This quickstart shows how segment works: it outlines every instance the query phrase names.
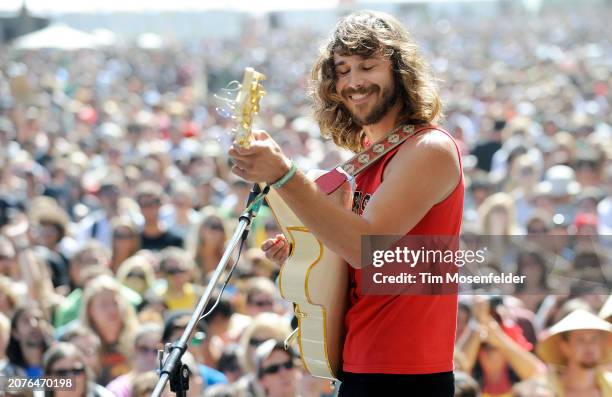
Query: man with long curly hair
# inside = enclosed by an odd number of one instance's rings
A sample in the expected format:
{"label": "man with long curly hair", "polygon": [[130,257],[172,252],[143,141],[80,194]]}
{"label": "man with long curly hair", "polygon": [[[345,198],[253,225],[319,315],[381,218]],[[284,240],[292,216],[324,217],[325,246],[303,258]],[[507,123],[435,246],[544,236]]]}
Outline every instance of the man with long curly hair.
{"label": "man with long curly hair", "polygon": [[[457,310],[457,295],[364,295],[361,286],[361,238],[365,235],[459,235],[463,206],[463,180],[458,149],[450,135],[434,125],[441,116],[441,103],[433,81],[413,39],[396,19],[386,14],[366,11],[350,14],[340,20],[313,67],[312,78],[316,118],[323,134],[332,138],[337,145],[358,152],[385,137],[400,126],[413,126],[417,132],[357,176],[353,213],[330,200],[300,171],[295,172],[295,167],[266,132],[254,132],[254,140],[247,150],[236,145],[229,151],[234,163],[233,172],[249,181],[275,183],[278,193],[316,237],[350,264],[349,309],[345,318],[346,332],[341,380],[340,396],[427,396],[444,397],[453,395],[453,352]],[[288,255],[289,245],[284,237],[278,236],[262,246],[268,257],[282,263]]]}

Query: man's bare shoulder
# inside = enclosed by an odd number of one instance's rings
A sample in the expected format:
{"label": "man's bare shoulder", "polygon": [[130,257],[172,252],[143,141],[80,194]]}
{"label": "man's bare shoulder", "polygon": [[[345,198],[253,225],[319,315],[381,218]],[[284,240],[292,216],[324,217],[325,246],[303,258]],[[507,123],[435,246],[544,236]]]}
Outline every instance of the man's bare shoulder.
{"label": "man's bare shoulder", "polygon": [[[439,184],[441,194],[435,202],[442,201],[455,187],[461,178],[461,170],[457,150],[450,136],[438,130],[431,129],[423,132],[403,144],[384,170],[383,181],[395,174],[394,181],[402,180],[406,183],[411,183],[415,177],[428,179],[433,183]],[[409,172],[415,170],[419,172]]]}
{"label": "man's bare shoulder", "polygon": [[[461,176],[457,151],[451,138],[442,132],[432,130],[423,132],[403,143],[401,147],[385,168],[383,176],[383,181],[370,200],[363,216],[373,224],[376,230],[391,234],[396,233],[402,233],[413,228],[433,206],[445,200],[453,191],[458,186]],[[390,207],[395,210],[389,212]]]}
{"label": "man's bare shoulder", "polygon": [[419,133],[416,137],[409,139],[402,145],[385,170],[385,174],[397,167],[401,167],[403,169],[408,166],[415,166],[422,167],[424,162],[429,163],[429,166],[442,166],[448,171],[456,170],[458,175],[459,167],[459,161],[456,147],[451,137],[443,132],[435,129],[431,129]]}
{"label": "man's bare shoulder", "polygon": [[400,148],[398,154],[404,152],[417,150],[421,151],[448,152],[456,158],[456,148],[450,136],[439,130],[432,128],[419,133],[416,137],[407,140]]}

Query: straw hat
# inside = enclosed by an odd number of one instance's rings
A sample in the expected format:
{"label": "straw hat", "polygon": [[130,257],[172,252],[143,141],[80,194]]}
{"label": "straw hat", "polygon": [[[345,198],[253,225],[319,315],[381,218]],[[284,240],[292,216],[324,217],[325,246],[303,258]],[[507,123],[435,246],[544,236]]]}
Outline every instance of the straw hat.
{"label": "straw hat", "polygon": [[47,196],[40,196],[33,199],[31,203],[29,214],[31,221],[36,224],[39,223],[48,223],[56,225],[61,229],[61,233],[63,234],[67,232],[70,221],[69,216],[63,208],[59,206],[56,200]]}
{"label": "straw hat", "polygon": [[599,317],[607,321],[612,321],[612,296],[611,294],[602,307],[599,313]]}
{"label": "straw hat", "polygon": [[574,169],[564,165],[556,165],[549,168],[545,173],[544,180],[538,186],[538,191],[547,195],[554,197],[562,197],[568,195],[573,196],[579,193],[581,188],[580,184],[576,180]]}
{"label": "straw hat", "polygon": [[[612,325],[593,314],[583,309],[579,309],[570,313],[547,331],[545,337],[539,342],[536,350],[539,356],[546,362],[550,364],[565,365],[566,359],[559,348],[563,333],[571,331],[582,330],[598,330],[607,332],[612,335]],[[608,362],[612,359],[610,351],[600,360],[600,364]]]}

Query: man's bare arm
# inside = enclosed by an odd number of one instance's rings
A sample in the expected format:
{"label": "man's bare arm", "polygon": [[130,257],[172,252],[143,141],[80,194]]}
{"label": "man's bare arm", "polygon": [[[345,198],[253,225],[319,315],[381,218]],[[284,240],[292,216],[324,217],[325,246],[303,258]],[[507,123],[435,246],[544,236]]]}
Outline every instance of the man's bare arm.
{"label": "man's bare arm", "polygon": [[[299,172],[284,186],[278,190],[280,195],[305,225],[327,246],[355,267],[361,267],[361,239],[362,235],[404,234],[418,223],[432,206],[441,201],[453,190],[461,176],[455,146],[446,135],[435,130],[404,143],[387,167],[384,174],[384,181],[373,195],[362,217],[357,215],[333,202],[318,190],[314,182],[307,179],[303,173]],[[244,151],[247,155],[232,154],[242,168],[234,169],[235,173],[249,180],[264,181],[267,175],[259,174],[256,169],[258,164],[270,166],[275,162],[268,157],[268,138],[267,134],[258,136],[251,148]]]}

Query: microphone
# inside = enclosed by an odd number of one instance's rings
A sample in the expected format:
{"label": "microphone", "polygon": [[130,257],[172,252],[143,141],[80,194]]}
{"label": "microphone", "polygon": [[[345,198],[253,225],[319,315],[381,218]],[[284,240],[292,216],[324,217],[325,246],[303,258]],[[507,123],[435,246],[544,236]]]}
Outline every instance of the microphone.
{"label": "microphone", "polygon": [[262,204],[265,196],[270,190],[270,186],[266,185],[263,190],[263,191],[258,183],[255,183],[249,194],[247,202],[246,212],[248,212],[251,218],[257,215]]}

